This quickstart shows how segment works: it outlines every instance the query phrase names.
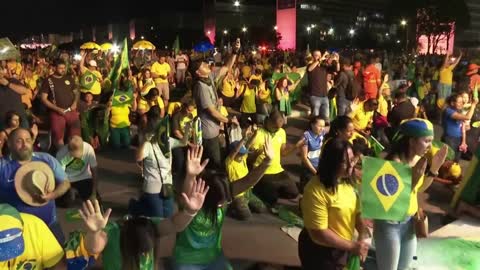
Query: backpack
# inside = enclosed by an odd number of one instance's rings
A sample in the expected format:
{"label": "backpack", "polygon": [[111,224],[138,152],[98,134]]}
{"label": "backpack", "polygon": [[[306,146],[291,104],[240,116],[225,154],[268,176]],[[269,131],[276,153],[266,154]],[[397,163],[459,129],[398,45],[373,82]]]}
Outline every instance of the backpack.
{"label": "backpack", "polygon": [[343,73],[347,76],[348,80],[348,84],[345,90],[345,96],[348,100],[352,101],[357,98],[360,93],[362,88],[361,83],[357,80],[356,80],[354,76],[350,76],[346,73]]}

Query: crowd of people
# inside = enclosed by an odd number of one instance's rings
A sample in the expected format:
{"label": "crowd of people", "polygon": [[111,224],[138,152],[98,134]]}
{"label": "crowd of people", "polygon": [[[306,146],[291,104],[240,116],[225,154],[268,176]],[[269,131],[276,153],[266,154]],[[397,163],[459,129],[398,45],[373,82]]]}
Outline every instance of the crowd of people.
{"label": "crowd of people", "polygon": [[[0,70],[0,263],[2,269],[84,269],[95,264],[102,269],[156,269],[160,268],[158,238],[167,234],[176,234],[172,269],[232,269],[222,250],[222,228],[226,216],[246,221],[255,213],[276,213],[284,200],[298,204],[305,225],[299,237],[298,250],[303,269],[344,269],[351,254],[365,260],[370,247],[364,240],[373,235],[378,270],[409,269],[416,252],[416,236],[414,220],[420,211],[418,195],[426,191],[434,179],[446,164],[470,158],[477,144],[479,66],[473,63],[462,64],[462,57],[402,55],[342,52],[259,52],[243,49],[238,41],[223,55],[216,50],[211,55],[177,52],[134,52],[129,59],[129,66],[116,82],[112,76],[118,56],[103,51],[60,52],[54,57],[43,57],[37,52],[23,51],[21,59],[2,60]],[[412,192],[405,221],[363,220],[359,203],[359,190],[362,172],[361,161],[364,156],[375,156],[402,163],[412,168]],[[100,183],[96,153],[108,148],[118,151],[136,151],[135,158],[130,161],[139,165],[142,179],[140,197],[130,199],[124,219],[112,221],[98,188]],[[285,127],[296,102],[310,105],[309,125],[295,144],[288,143]],[[72,208],[78,200],[84,202],[79,212],[87,230],[65,236],[58,220],[56,206]],[[283,167],[285,157],[295,154],[301,159],[300,182],[296,182]],[[458,209],[480,218],[480,209],[461,201]],[[440,146],[434,149],[434,127],[438,123],[443,127]]]}

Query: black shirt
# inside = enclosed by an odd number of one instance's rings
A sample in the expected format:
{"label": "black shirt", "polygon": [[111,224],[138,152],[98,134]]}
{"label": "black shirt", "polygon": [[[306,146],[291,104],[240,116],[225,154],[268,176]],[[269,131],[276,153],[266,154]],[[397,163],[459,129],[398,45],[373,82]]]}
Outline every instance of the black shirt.
{"label": "black shirt", "polygon": [[75,99],[74,88],[75,90],[75,80],[70,76],[67,75],[59,78],[52,76],[48,77],[50,78],[54,86],[54,95],[53,97],[48,78],[44,80],[40,90],[41,93],[48,93],[48,99],[55,104],[58,108],[66,109],[70,107],[73,103]]}
{"label": "black shirt", "polygon": [[[0,85],[0,119],[2,126],[5,120],[6,113],[10,111],[14,111],[18,113],[22,119],[25,119],[25,108],[21,100],[21,95],[14,91],[10,88],[6,86]],[[13,79],[9,79],[9,83],[21,84],[19,80]]]}
{"label": "black shirt", "polygon": [[322,97],[326,97],[328,92],[327,89],[327,72],[326,68],[320,65],[317,65],[312,71],[308,72],[308,83],[310,94],[313,96]]}

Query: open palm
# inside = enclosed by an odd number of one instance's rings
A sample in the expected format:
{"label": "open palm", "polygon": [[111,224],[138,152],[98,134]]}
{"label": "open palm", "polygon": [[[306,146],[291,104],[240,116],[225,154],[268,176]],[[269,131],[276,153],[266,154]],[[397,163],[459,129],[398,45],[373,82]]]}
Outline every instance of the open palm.
{"label": "open palm", "polygon": [[79,209],[79,213],[88,229],[93,232],[97,232],[104,229],[108,222],[111,213],[111,209],[109,209],[102,215],[99,204],[98,200],[94,200],[93,203],[89,200],[83,203],[83,208]]}
{"label": "open palm", "polygon": [[205,187],[205,183],[202,179],[198,179],[194,185],[192,185],[191,189],[188,195],[186,193],[182,193],[182,196],[185,202],[185,206],[188,210],[192,212],[196,212],[200,210],[202,208],[205,198],[206,195],[210,187],[206,186]]}
{"label": "open palm", "polygon": [[202,163],[201,160],[203,153],[203,147],[201,146],[195,145],[197,146],[192,147],[188,150],[187,157],[187,163],[186,165],[187,175],[194,176],[196,176],[200,174],[205,168],[208,163],[208,159],[204,160]]}

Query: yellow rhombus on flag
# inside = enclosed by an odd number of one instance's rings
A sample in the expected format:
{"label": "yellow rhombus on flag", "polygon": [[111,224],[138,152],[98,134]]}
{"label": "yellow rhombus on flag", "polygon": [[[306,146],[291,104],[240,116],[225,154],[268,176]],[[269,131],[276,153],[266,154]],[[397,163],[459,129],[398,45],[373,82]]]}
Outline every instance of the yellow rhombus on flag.
{"label": "yellow rhombus on flag", "polygon": [[365,218],[398,221],[403,221],[406,217],[407,212],[409,207],[411,190],[411,168],[401,163],[369,157],[364,157],[362,166],[364,169],[362,177],[361,203],[362,215]]}

